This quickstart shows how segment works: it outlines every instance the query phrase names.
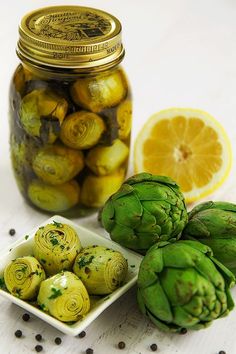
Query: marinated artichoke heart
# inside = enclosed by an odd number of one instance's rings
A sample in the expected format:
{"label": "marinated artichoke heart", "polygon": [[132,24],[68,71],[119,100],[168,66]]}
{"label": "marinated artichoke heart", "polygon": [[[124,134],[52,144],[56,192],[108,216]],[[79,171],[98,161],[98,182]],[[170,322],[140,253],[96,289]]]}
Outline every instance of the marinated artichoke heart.
{"label": "marinated artichoke heart", "polygon": [[101,216],[103,227],[110,233],[110,237],[116,242],[124,246],[142,253],[144,253],[155,243],[162,240],[178,239],[180,234],[187,222],[187,213],[184,198],[177,184],[170,178],[163,176],[158,176],[146,173],[140,173],[126,180],[118,191],[108,199],[102,211]]}
{"label": "marinated artichoke heart", "polygon": [[77,255],[81,249],[81,245],[80,240],[77,234],[73,228],[68,225],[60,223],[54,222],[53,224],[49,224],[45,226],[39,228],[34,237],[33,252],[34,255],[42,265],[48,275],[52,275],[57,273],[63,270],[68,270],[72,269],[74,261]]}
{"label": "marinated artichoke heart", "polygon": [[13,135],[12,134],[10,139],[11,155],[11,160],[15,178],[20,191],[23,193],[26,187],[26,182],[24,176],[24,170],[27,165],[28,165],[27,154],[27,148],[24,142],[23,141],[18,143]]}
{"label": "marinated artichoke heart", "polygon": [[90,301],[89,296],[85,287],[80,279],[74,274],[70,272],[66,271],[67,272],[62,272],[51,277],[42,282],[40,288],[38,298],[38,303],[43,311],[47,312],[51,315],[59,320],[64,322],[68,322],[77,321],[87,314],[90,308]]}
{"label": "marinated artichoke heart", "polygon": [[120,170],[110,175],[98,177],[99,176],[89,175],[84,180],[81,190],[81,203],[85,205],[85,206],[97,208],[103,206],[107,199],[120,188],[124,179],[124,170]]}
{"label": "marinated artichoke heart", "polygon": [[190,239],[194,239],[209,246],[213,251],[215,257],[236,275],[236,204],[225,202],[214,202],[211,201],[202,203],[193,208],[189,214],[189,220],[182,233],[183,238]]}
{"label": "marinated artichoke heart", "polygon": [[75,261],[73,270],[76,275],[81,279],[87,290],[89,294],[96,295],[104,295],[109,294],[119,287],[125,279],[127,272],[127,261],[120,252],[109,249],[102,246],[90,246],[83,249],[77,256]]}
{"label": "marinated artichoke heart", "polygon": [[40,209],[45,210],[51,212],[62,212],[71,208],[77,204],[79,200],[80,189],[78,183],[74,180],[65,183],[57,186],[53,186],[42,182],[38,180],[33,180],[28,187],[28,196],[31,202]]}
{"label": "marinated artichoke heart", "polygon": [[209,326],[213,320],[227,315],[233,309],[234,305],[229,289],[234,284],[235,279],[232,273],[218,261],[212,257],[212,252],[209,247],[196,241],[183,241],[181,240],[175,243],[160,242],[152,246],[144,257],[141,263],[138,276],[138,302],[141,312],[149,317],[149,318],[159,329],[164,331],[179,332],[184,328],[197,330]]}
{"label": "marinated artichoke heart", "polygon": [[40,89],[34,90],[25,96],[22,100],[20,111],[20,120],[22,125],[24,129],[30,136],[37,137],[41,138],[42,141],[46,143],[53,143],[59,135],[60,127],[65,116],[68,108],[68,104],[66,100],[62,97],[53,92],[49,89],[42,88]]}
{"label": "marinated artichoke heart", "polygon": [[71,95],[73,100],[76,104],[80,105],[86,109],[90,110],[95,113],[99,112],[105,108],[116,106],[119,103],[126,97],[127,93],[127,89],[128,85],[124,74],[121,70],[116,70],[111,73],[101,74],[94,77],[90,77],[78,79],[73,85],[71,89]]}
{"label": "marinated artichoke heart", "polygon": [[120,139],[116,139],[111,146],[99,146],[95,147],[89,151],[86,157],[85,161],[87,166],[98,176],[102,176],[110,174],[119,168],[121,164],[127,160],[129,153],[129,149],[126,144],[124,144]]}
{"label": "marinated artichoke heart", "polygon": [[106,128],[104,122],[101,117],[94,113],[89,112],[85,111],[78,111],[67,116],[62,125],[61,130],[60,137],[64,144],[72,148],[77,149],[88,149],[97,144]]}
{"label": "marinated artichoke heart", "polygon": [[124,140],[128,138],[130,134],[131,130],[132,118],[132,104],[130,100],[126,100],[122,102],[121,102],[117,109],[117,122],[119,127],[118,130],[119,138],[122,140]]}
{"label": "marinated artichoke heart", "polygon": [[76,150],[57,144],[58,145],[48,146],[43,148],[39,150],[33,159],[32,166],[35,173],[40,179],[46,183],[54,185],[62,184],[69,181],[73,178],[83,169],[84,165],[83,155],[81,151]]}
{"label": "marinated artichoke heart", "polygon": [[23,300],[31,300],[37,297],[38,292],[40,284],[45,278],[45,273],[43,268],[36,258],[29,256],[21,257],[14,260],[8,264],[4,271],[4,280],[8,291],[13,295]]}

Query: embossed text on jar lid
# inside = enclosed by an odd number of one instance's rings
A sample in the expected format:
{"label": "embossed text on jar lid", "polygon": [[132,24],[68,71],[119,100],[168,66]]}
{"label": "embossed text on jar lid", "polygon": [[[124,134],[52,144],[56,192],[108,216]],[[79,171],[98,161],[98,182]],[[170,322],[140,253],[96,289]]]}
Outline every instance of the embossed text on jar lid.
{"label": "embossed text on jar lid", "polygon": [[111,15],[101,10],[86,7],[74,6],[54,6],[36,10],[24,16],[19,27],[20,38],[18,42],[17,53],[20,58],[34,65],[55,67],[60,68],[94,69],[100,67],[110,67],[120,62],[124,55],[124,50],[121,40],[121,25],[118,19]]}

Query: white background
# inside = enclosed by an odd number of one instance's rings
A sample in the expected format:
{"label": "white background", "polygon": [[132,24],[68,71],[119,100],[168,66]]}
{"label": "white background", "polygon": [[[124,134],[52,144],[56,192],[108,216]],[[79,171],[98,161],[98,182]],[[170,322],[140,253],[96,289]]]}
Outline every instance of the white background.
{"label": "white background", "polygon": [[[133,140],[149,116],[155,112],[170,107],[191,107],[206,110],[218,119],[224,126],[230,138],[235,156],[236,144],[236,0],[230,0],[112,0],[108,1],[102,0],[84,1],[6,0],[1,2],[0,15],[0,162],[0,216],[1,244],[0,253],[19,237],[23,235],[33,227],[45,219],[45,215],[33,210],[25,204],[16,188],[10,166],[8,140],[8,90],[10,78],[18,62],[15,52],[15,48],[18,35],[18,23],[25,13],[35,8],[59,4],[75,4],[100,8],[117,16],[123,24],[123,36],[126,52],[124,64],[133,88],[134,108]],[[53,344],[53,338],[61,334],[34,317],[28,324],[21,320],[22,310],[4,300],[0,300],[0,353],[31,353],[35,345],[34,335],[41,332],[46,340],[42,343],[47,353],[83,353],[88,346],[92,346],[97,354],[119,353],[114,345],[120,340],[124,340],[128,348],[121,353],[150,353],[149,345],[155,341],[159,347],[159,354],[215,354],[224,349],[228,354],[236,354],[236,312],[234,311],[225,319],[216,321],[210,329],[190,333],[185,336],[162,334],[143,318],[137,310],[135,298],[135,289],[133,289],[101,316],[88,328],[86,337],[81,339],[62,336],[64,344],[59,347]],[[236,203],[235,162],[230,176],[224,186],[211,198],[229,200]],[[95,216],[78,222],[102,233],[97,224]],[[14,338],[14,331],[19,328],[24,331],[25,337],[19,340]],[[16,237],[10,237],[7,232],[11,226],[17,230]],[[129,171],[132,173],[132,157]]]}

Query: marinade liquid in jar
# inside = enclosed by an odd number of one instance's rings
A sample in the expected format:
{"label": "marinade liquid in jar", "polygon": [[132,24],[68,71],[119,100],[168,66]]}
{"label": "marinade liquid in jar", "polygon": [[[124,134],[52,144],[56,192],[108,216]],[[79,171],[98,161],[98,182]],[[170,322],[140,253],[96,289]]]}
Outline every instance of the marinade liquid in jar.
{"label": "marinade liquid in jar", "polygon": [[47,212],[63,214],[67,216],[80,216],[102,206],[111,194],[117,191],[125,178],[129,155],[132,110],[130,89],[125,73],[120,64],[124,56],[124,50],[121,40],[121,23],[113,16],[97,9],[75,6],[57,6],[40,9],[28,14],[22,19],[19,29],[19,39],[17,47],[17,54],[21,61],[13,76],[10,91],[10,143],[12,164],[16,181],[21,193],[31,205]]}

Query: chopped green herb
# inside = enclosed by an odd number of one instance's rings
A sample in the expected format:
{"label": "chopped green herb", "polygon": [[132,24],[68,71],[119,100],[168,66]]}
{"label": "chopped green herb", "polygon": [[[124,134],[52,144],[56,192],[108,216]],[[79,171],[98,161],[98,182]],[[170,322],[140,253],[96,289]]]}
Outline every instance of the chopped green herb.
{"label": "chopped green herb", "polygon": [[52,294],[49,298],[48,296],[48,299],[54,299],[62,295],[62,293],[60,289],[52,288],[51,287]]}
{"label": "chopped green herb", "polygon": [[28,267],[26,266],[24,266],[20,269],[19,270],[24,273],[26,272]]}
{"label": "chopped green herb", "polygon": [[60,245],[60,247],[63,251],[65,247],[64,245]]}
{"label": "chopped green herb", "polygon": [[21,295],[22,289],[18,288],[16,288],[12,291],[17,295],[15,296],[20,297]]}
{"label": "chopped green herb", "polygon": [[26,241],[29,237],[29,235],[26,235],[25,238]]}
{"label": "chopped green herb", "polygon": [[51,242],[53,246],[55,246],[59,244],[59,240],[58,242],[57,238],[53,237],[55,238],[51,238],[50,241]]}
{"label": "chopped green herb", "polygon": [[9,251],[10,253],[12,250],[12,248],[10,248]]}
{"label": "chopped green herb", "polygon": [[39,308],[43,311],[46,311],[46,307],[45,304],[39,304]]}
{"label": "chopped green herb", "polygon": [[53,224],[55,227],[62,228],[63,226],[63,224],[55,221],[53,219]]}
{"label": "chopped green herb", "polygon": [[43,227],[45,226],[43,226],[39,227],[40,230],[45,228]]}
{"label": "chopped green herb", "polygon": [[0,278],[0,289],[5,289],[6,288],[4,278]]}
{"label": "chopped green herb", "polygon": [[135,265],[130,265],[131,268],[135,268]]}
{"label": "chopped green herb", "polygon": [[77,262],[79,266],[80,269],[84,267],[85,266],[90,264],[94,258],[94,256],[92,256],[87,260],[86,261],[85,257],[80,257],[78,262]]}
{"label": "chopped green herb", "polygon": [[46,260],[44,259],[40,259],[40,261],[44,264],[46,264]]}

